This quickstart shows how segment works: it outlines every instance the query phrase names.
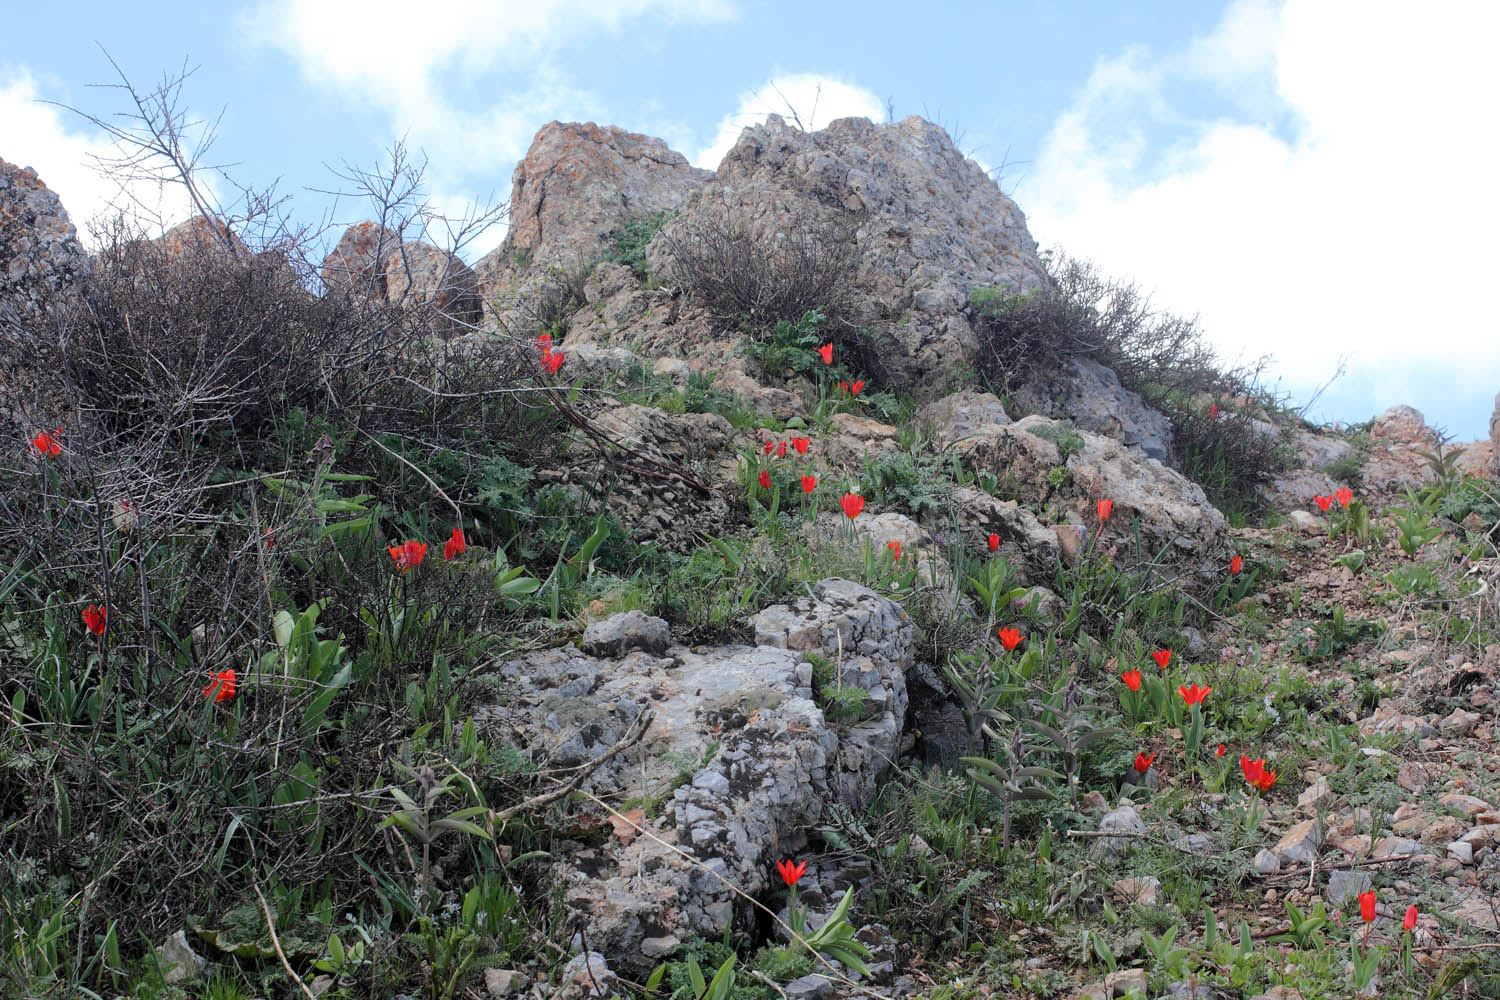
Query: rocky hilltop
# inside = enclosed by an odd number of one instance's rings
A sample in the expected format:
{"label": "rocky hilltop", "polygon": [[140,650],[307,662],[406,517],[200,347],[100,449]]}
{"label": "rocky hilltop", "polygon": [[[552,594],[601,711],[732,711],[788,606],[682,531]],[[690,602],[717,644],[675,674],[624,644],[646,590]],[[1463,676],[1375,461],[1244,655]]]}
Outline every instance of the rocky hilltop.
{"label": "rocky hilltop", "polygon": [[[353,997],[377,980],[439,996],[699,996],[688,967],[739,969],[735,997],[938,996],[1291,996],[1416,989],[1498,926],[1500,790],[1489,776],[1499,675],[1500,396],[1489,439],[1456,450],[1408,406],[1339,430],[1305,424],[1245,380],[1186,354],[1152,368],[1140,354],[1153,328],[1113,326],[1039,253],[1018,206],[932,122],[845,119],[808,133],[774,116],[744,132],[715,172],[696,169],[660,140],[592,124],[547,124],[515,171],[505,243],[471,267],[451,251],[370,220],[349,227],[320,262],[248,245],[222,220],[193,219],[159,237],[86,254],[61,204],[33,172],[0,161],[0,426],[11,443],[1,536],[17,610],[0,684],[14,730],[0,749],[15,792],[0,792],[7,912],[27,911],[55,879],[150,930],[172,987],[233,967]],[[1374,929],[1378,979],[1326,960],[1338,913]],[[121,886],[96,843],[127,844],[139,885]],[[190,875],[164,828],[198,854]],[[107,687],[94,664],[129,666]]]}

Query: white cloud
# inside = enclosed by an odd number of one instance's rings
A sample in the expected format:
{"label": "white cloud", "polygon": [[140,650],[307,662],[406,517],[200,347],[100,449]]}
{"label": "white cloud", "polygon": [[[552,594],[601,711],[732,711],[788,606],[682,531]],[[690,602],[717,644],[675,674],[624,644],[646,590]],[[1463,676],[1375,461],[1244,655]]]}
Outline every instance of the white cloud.
{"label": "white cloud", "polygon": [[179,185],[161,186],[154,182],[133,182],[123,191],[118,183],[96,170],[97,158],[112,159],[119,155],[113,143],[79,117],[46,101],[37,81],[23,68],[13,73],[9,80],[0,80],[0,120],[6,123],[6,149],[0,152],[19,166],[34,168],[42,182],[58,196],[86,246],[95,246],[89,227],[113,218],[121,208],[155,232],[188,218],[194,213],[185,192]]}
{"label": "white cloud", "polygon": [[843,117],[865,117],[877,122],[883,121],[886,114],[886,104],[869,90],[829,76],[812,73],[775,75],[763,85],[740,95],[736,111],[723,117],[714,140],[689,158],[694,165],[715,170],[724,156],[734,145],[744,127],[762,122],[768,114],[776,113],[791,122],[794,110],[804,128],[815,130]]}
{"label": "white cloud", "polygon": [[[1214,32],[1178,52],[1152,59],[1138,49],[1099,63],[1074,104],[1056,122],[1037,160],[1025,204],[1038,240],[1095,260],[1105,272],[1137,280],[1173,311],[1199,314],[1210,338],[1230,357],[1272,353],[1288,387],[1304,396],[1331,374],[1340,355],[1350,357],[1350,383],[1369,387],[1371,411],[1400,401],[1440,408],[1458,391],[1480,400],[1500,387],[1500,329],[1484,294],[1500,265],[1493,234],[1500,229],[1500,196],[1492,177],[1497,141],[1493,128],[1500,73],[1489,49],[1500,31],[1500,5],[1445,3],[1415,9],[1402,4],[1290,0],[1283,6],[1246,0],[1230,5]],[[1414,362],[1451,372],[1449,385],[1433,390],[1408,381]],[[1231,112],[1197,119],[1182,108],[1211,91]]]}
{"label": "white cloud", "polygon": [[[462,215],[489,192],[474,190],[474,177],[483,175],[491,185],[495,169],[523,158],[537,129],[548,121],[609,117],[609,109],[601,97],[578,85],[554,64],[553,51],[566,42],[614,31],[648,16],[654,24],[724,20],[737,14],[732,0],[428,0],[421,9],[421,30],[402,30],[412,16],[407,0],[266,0],[243,20],[248,39],[287,51],[311,84],[332,88],[349,100],[387,115],[392,133],[429,154],[429,187],[445,191],[442,200],[450,212]],[[498,227],[472,246],[465,256],[482,253],[498,242],[504,231]],[[521,85],[497,84],[491,74],[502,71]]]}

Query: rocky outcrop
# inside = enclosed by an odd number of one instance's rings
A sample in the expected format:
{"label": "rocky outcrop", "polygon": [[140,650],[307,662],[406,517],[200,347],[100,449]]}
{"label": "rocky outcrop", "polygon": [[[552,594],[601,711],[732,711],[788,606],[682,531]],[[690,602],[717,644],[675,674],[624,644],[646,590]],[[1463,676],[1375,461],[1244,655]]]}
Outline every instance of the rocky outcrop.
{"label": "rocky outcrop", "polygon": [[170,260],[175,260],[212,254],[218,256],[248,254],[248,249],[223,221],[198,215],[169,229],[160,237],[151,242]]}
{"label": "rocky outcrop", "polygon": [[[1068,510],[1087,533],[1101,532],[1093,544],[1095,551],[1114,551],[1118,560],[1135,560],[1135,525],[1139,526],[1141,564],[1152,563],[1171,574],[1187,577],[1184,583],[1208,584],[1221,578],[1229,558],[1225,517],[1208,501],[1201,488],[1165,465],[1115,441],[1035,414],[1009,425],[991,428],[958,448],[968,469],[991,471],[1004,483]],[[1096,501],[1113,500],[1111,519],[1101,526],[1096,516]],[[1068,443],[1066,459],[1058,442]]]}
{"label": "rocky outcrop", "polygon": [[386,284],[386,298],[393,304],[430,308],[450,322],[450,328],[477,324],[482,313],[476,274],[455,255],[421,242],[408,242],[400,245],[387,256],[382,269]]}
{"label": "rocky outcrop", "polygon": [[756,232],[773,234],[821,229],[848,233],[857,263],[850,325],[870,328],[881,345],[881,363],[894,383],[911,387],[930,398],[952,381],[954,366],[975,357],[978,343],[964,314],[972,287],[1008,287],[1023,292],[1040,287],[1046,276],[1021,212],[977,164],[963,156],[943,129],[916,116],[881,126],[861,118],[840,119],[819,132],[803,132],[771,114],[765,124],[745,129],[710,181],[697,192],[647,249],[652,273],[671,272],[670,237],[691,232],[697,218],[727,216]]}
{"label": "rocky outcrop", "polygon": [[1399,496],[1408,487],[1416,488],[1430,479],[1432,471],[1429,461],[1422,453],[1435,451],[1438,441],[1437,433],[1426,425],[1422,413],[1409,406],[1402,405],[1389,408],[1375,419],[1370,434],[1374,442],[1361,474],[1363,490],[1379,496]]}
{"label": "rocky outcrop", "polygon": [[[904,673],[913,663],[914,627],[897,605],[848,580],[825,580],[800,602],[766,609],[752,620],[756,645],[700,649],[664,644],[665,623],[642,616],[617,616],[589,629],[584,650],[563,649],[534,652],[494,665],[491,703],[474,706],[474,723],[497,740],[524,748],[535,763],[551,767],[574,767],[594,761],[644,725],[641,746],[603,762],[579,787],[593,801],[614,803],[620,816],[598,809],[603,841],[560,859],[554,869],[568,911],[587,921],[590,944],[627,971],[644,973],[679,943],[698,935],[717,940],[732,925],[738,898],[731,885],[753,895],[767,888],[777,860],[801,848],[831,802],[861,810],[893,757],[908,707]],[[837,683],[865,691],[864,719],[834,727],[813,701],[811,652],[831,662]]]}
{"label": "rocky outcrop", "polygon": [[1500,393],[1496,394],[1494,410],[1490,419],[1489,427],[1491,451],[1491,475],[1500,482]]}
{"label": "rocky outcrop", "polygon": [[485,302],[499,300],[502,316],[525,292],[522,274],[531,269],[568,268],[591,263],[608,249],[606,236],[635,220],[677,210],[713,175],[692,167],[682,155],[669,149],[662,140],[592,123],[551,123],[543,126],[513,173],[508,233],[502,245],[475,265]]}
{"label": "rocky outcrop", "polygon": [[77,232],[56,194],[43,183],[33,169],[19,167],[0,158],[0,336],[17,337],[24,326],[38,321],[48,300],[73,287],[92,272],[89,259],[77,236]]}
{"label": "rocky outcrop", "polygon": [[476,274],[456,255],[419,241],[403,242],[399,233],[367,220],[348,227],[333,250],[325,258],[319,276],[330,293],[364,295],[376,301],[411,308],[431,309],[439,318],[437,333],[446,336],[478,323],[482,313]]}
{"label": "rocky outcrop", "polygon": [[399,234],[374,222],[364,221],[348,227],[333,250],[325,258],[319,275],[327,291],[361,292],[373,298],[384,299],[387,293],[386,275],[382,263],[389,260],[391,254],[401,246],[402,240]]}

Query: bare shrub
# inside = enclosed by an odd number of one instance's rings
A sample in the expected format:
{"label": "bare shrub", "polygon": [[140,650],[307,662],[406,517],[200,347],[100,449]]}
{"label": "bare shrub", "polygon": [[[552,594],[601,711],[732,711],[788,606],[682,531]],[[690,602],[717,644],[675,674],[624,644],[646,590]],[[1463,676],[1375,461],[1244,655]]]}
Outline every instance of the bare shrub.
{"label": "bare shrub", "polygon": [[[1225,366],[1206,339],[1196,320],[1157,310],[1135,284],[1105,278],[1092,263],[1058,254],[1048,260],[1050,282],[1043,289],[1023,296],[985,288],[972,290],[969,309],[980,344],[978,363],[981,377],[998,392],[1007,393],[1064,368],[1073,358],[1091,359],[1113,370],[1123,385],[1160,410],[1171,420],[1182,471],[1201,484],[1214,502],[1231,513],[1256,506],[1255,486],[1287,466],[1287,449],[1280,433],[1268,427],[1264,418],[1276,410],[1276,401],[1260,382],[1265,360],[1249,365]],[[1220,402],[1224,419],[1208,420],[1208,407]]]}
{"label": "bare shrub", "polygon": [[[442,656],[473,663],[514,626],[484,560],[445,562],[440,553],[449,529],[464,524],[474,546],[494,542],[476,522],[485,462],[508,448],[517,458],[545,456],[553,410],[531,392],[536,352],[519,344],[442,342],[434,309],[355,295],[313,296],[312,240],[266,216],[268,199],[247,196],[245,209],[263,224],[212,217],[204,245],[170,248],[117,225],[97,257],[85,294],[46,304],[40,320],[9,327],[0,342],[0,370],[24,373],[34,383],[4,400],[24,434],[0,444],[0,692],[8,714],[0,739],[0,821],[8,831],[0,871],[0,937],[11,938],[11,917],[60,892],[81,941],[118,923],[127,953],[181,925],[184,912],[220,916],[256,885],[296,916],[303,886],[356,911],[416,901],[391,887],[414,884],[409,858],[377,820],[393,808],[391,750],[410,738],[414,722],[440,724],[461,683]],[[278,616],[319,609],[319,639],[343,648],[342,671],[313,674],[278,629]],[[142,148],[190,172],[169,92],[144,100]],[[436,544],[421,572],[397,576],[385,546],[409,537]],[[222,707],[203,693],[216,671],[235,669],[240,691]],[[479,765],[470,772],[496,799],[507,796],[504,767]],[[79,613],[91,604],[107,607],[107,627],[94,636]],[[376,203],[381,219],[412,219],[408,205]],[[56,436],[56,453],[26,443],[39,429]],[[27,990],[1,968],[0,994]],[[376,190],[416,191],[405,180]],[[459,874],[474,854],[447,865]]]}
{"label": "bare shrub", "polygon": [[848,327],[857,257],[850,226],[815,223],[779,230],[767,225],[754,225],[735,213],[718,216],[696,216],[680,225],[668,225],[661,234],[671,261],[671,278],[702,300],[715,320],[727,329],[742,329],[758,339],[766,339],[779,321],[795,322],[811,310],[821,310],[833,328]]}

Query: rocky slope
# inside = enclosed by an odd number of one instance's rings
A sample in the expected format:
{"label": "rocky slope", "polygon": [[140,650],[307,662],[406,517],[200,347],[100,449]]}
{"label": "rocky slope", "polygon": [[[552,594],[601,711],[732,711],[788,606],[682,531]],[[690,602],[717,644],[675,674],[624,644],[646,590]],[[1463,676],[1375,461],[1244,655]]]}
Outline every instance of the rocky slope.
{"label": "rocky slope", "polygon": [[[1241,859],[1257,900],[1239,896],[1224,908],[1256,931],[1280,929],[1283,902],[1342,904],[1378,866],[1393,889],[1445,901],[1444,924],[1424,916],[1418,942],[1442,942],[1454,927],[1495,933],[1500,791],[1491,778],[1500,644],[1436,635],[1417,592],[1398,592],[1414,567],[1493,581],[1479,515],[1442,523],[1426,555],[1404,552],[1392,527],[1356,540],[1310,506],[1358,476],[1360,498],[1378,523],[1406,491],[1442,481],[1429,456],[1439,440],[1414,409],[1392,408],[1355,436],[1277,419],[1296,453],[1290,470],[1261,485],[1273,526],[1237,529],[1178,468],[1170,423],[1097,362],[1080,361],[1050,375],[1062,389],[1038,412],[1013,420],[1001,399],[964,382],[980,358],[969,294],[978,287],[1025,294],[1048,280],[1019,208],[936,125],[914,118],[882,126],[851,118],[807,134],[774,117],[746,131],[715,173],[693,169],[659,140],[593,125],[548,124],[514,174],[511,231],[500,249],[475,265],[367,222],[349,228],[322,264],[323,291],[440,313],[444,332],[473,351],[524,346],[543,331],[565,362],[541,383],[583,386],[565,462],[536,474],[589,509],[596,498],[637,543],[712,555],[712,540],[768,522],[828,575],[733,625],[748,641],[696,645],[653,614],[586,612],[566,644],[499,657],[462,710],[489,740],[518,748],[534,768],[588,772],[571,788],[587,826],[547,861],[566,926],[587,929],[557,995],[609,995],[694,939],[748,934],[777,899],[774,862],[816,847],[820,825],[867,810],[892,768],[981,752],[986,744],[914,618],[984,630],[1007,624],[1076,644],[1060,655],[1069,691],[1107,641],[1110,668],[1085,682],[1106,692],[1136,631],[1092,619],[1077,639],[1083,599],[1069,607],[1068,572],[1121,566],[1203,610],[1199,626],[1180,627],[1183,659],[1218,678],[1277,668],[1282,683],[1317,688],[1321,711],[1366,741],[1282,775],[1283,792],[1255,830],[1267,843],[1254,853],[1230,836],[1222,786],[1188,811],[1168,794],[1133,805],[1093,788],[1080,809],[1136,864],[1135,838],[1151,838],[1183,853]],[[839,236],[853,261],[848,325],[864,329],[894,405],[883,407],[814,373],[769,372],[708,306],[674,282],[673,240],[727,214],[766,234],[813,227]],[[0,162],[0,337],[34,337],[90,268],[63,209],[33,174]],[[943,984],[945,972],[894,960],[899,944],[879,921],[855,921],[873,952],[874,995],[905,996]],[[857,861],[829,854],[803,897],[821,918],[849,885],[865,900],[878,890],[883,855]],[[1064,975],[1087,996],[1120,996],[1144,974],[1087,985],[1066,944],[1037,935],[1019,969]],[[222,228],[196,219],[161,238],[166,253],[249,252]],[[1307,601],[1375,624],[1333,656],[1307,657],[1328,627],[1300,610]],[[1489,441],[1468,446],[1458,473],[1500,476],[1500,396]],[[1007,603],[982,609],[968,578],[1001,557],[1009,564]],[[1242,557],[1264,569],[1266,586],[1231,603],[1210,597]],[[637,247],[647,280],[629,263],[606,260],[624,229],[652,217],[658,229]],[[787,996],[871,995],[871,988],[809,975],[786,987]],[[560,271],[582,276],[546,331],[534,323]],[[1145,868],[1113,886],[1124,909],[1150,888]],[[973,920],[1019,936],[1026,923],[979,905]],[[1478,617],[1485,591],[1463,591],[1451,614]],[[1170,755],[1177,736],[1153,723],[1136,729]],[[1388,831],[1370,806],[1374,790],[1391,797]],[[1374,697],[1332,682],[1357,670]],[[867,486],[900,480],[881,497]]]}

